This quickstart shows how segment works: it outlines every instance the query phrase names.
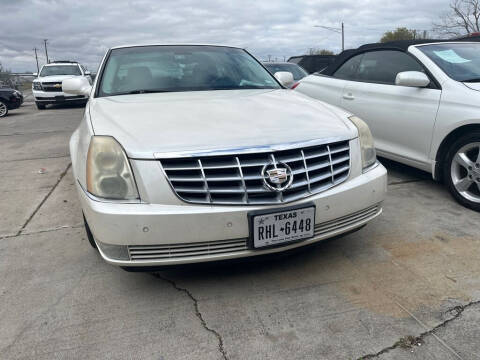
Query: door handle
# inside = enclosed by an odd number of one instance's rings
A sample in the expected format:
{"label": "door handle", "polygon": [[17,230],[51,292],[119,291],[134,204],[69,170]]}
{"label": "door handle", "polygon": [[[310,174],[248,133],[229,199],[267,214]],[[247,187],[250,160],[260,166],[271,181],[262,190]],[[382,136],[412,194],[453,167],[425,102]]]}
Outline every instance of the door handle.
{"label": "door handle", "polygon": [[344,99],[347,100],[354,100],[355,98],[352,93],[344,93],[343,96]]}

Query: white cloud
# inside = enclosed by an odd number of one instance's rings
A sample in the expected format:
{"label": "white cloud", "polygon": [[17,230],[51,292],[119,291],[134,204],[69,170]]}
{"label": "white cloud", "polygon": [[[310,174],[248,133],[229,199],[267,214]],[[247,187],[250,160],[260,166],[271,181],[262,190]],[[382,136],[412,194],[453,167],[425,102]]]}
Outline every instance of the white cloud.
{"label": "white cloud", "polygon": [[15,71],[34,70],[35,66],[33,47],[40,48],[40,63],[45,61],[42,39],[49,38],[49,58],[54,59],[68,59],[77,60],[85,64],[91,69],[95,69],[107,49],[112,46],[128,43],[216,43],[245,47],[262,60],[269,56],[281,58],[306,53],[312,47],[340,51],[340,35],[314,26],[321,25],[339,27],[341,22],[345,21],[346,47],[355,47],[364,43],[377,41],[385,31],[401,26],[422,30],[430,28],[441,12],[447,10],[448,0],[397,1],[379,0],[280,0],[273,1],[229,0],[117,0],[113,1],[91,0],[74,1],[70,0],[0,0],[0,7],[2,34],[0,38],[0,62]]}

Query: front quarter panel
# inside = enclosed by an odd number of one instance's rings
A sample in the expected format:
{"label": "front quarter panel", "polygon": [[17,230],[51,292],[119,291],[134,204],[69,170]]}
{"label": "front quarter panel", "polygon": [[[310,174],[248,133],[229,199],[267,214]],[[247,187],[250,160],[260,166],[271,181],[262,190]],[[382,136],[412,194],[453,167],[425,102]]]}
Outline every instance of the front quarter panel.
{"label": "front quarter panel", "polygon": [[470,89],[463,84],[451,79],[442,84],[443,87],[441,100],[434,131],[430,155],[431,160],[435,160],[438,152],[443,140],[453,131],[463,126],[475,124],[480,125],[480,92],[475,90]]}
{"label": "front quarter panel", "polygon": [[88,104],[83,117],[78,127],[74,132],[71,137],[69,145],[72,164],[72,168],[75,179],[81,184],[83,188],[86,188],[86,160],[91,137],[93,135],[93,131],[89,117],[89,109]]}

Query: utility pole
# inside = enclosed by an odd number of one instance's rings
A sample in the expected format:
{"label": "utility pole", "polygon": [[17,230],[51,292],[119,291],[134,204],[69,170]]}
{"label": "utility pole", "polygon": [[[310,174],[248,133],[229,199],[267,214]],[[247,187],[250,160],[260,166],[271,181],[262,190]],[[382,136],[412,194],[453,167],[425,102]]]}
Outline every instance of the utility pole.
{"label": "utility pole", "polygon": [[272,61],[271,60],[271,55],[268,55],[268,62]]}
{"label": "utility pole", "polygon": [[49,62],[49,60],[47,48],[47,43],[48,39],[44,39],[44,44],[46,57],[47,65]]}
{"label": "utility pole", "polygon": [[345,39],[344,32],[345,34],[344,27],[344,22],[342,22],[340,28],[326,26],[320,25],[314,25],[314,27],[318,27],[321,28],[338,33],[341,33],[342,41],[342,51],[346,50],[345,49]]}
{"label": "utility pole", "polygon": [[39,72],[39,66],[37,53],[37,49],[36,47],[32,50],[34,50],[35,54],[37,69],[37,75]]}

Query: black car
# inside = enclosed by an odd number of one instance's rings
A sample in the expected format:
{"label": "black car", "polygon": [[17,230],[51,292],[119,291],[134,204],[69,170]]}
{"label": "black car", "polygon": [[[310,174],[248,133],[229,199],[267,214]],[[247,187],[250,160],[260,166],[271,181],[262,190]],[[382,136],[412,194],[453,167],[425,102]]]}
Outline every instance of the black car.
{"label": "black car", "polygon": [[0,88],[0,118],[7,116],[9,110],[11,110],[19,108],[23,102],[23,96],[21,92],[14,89],[8,88]]}

